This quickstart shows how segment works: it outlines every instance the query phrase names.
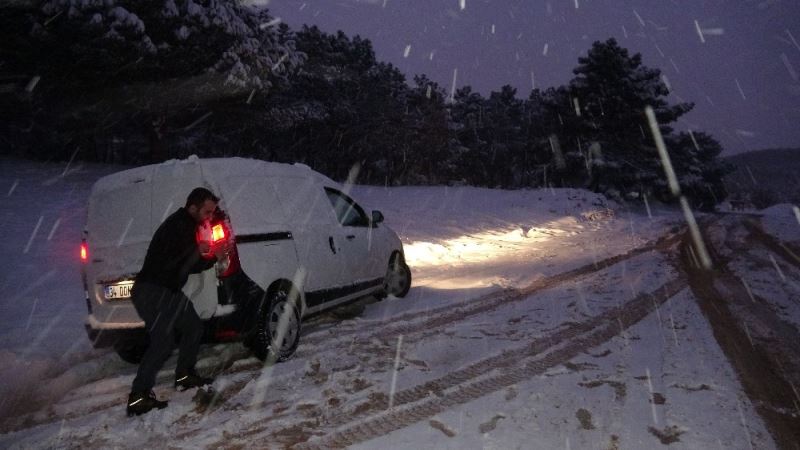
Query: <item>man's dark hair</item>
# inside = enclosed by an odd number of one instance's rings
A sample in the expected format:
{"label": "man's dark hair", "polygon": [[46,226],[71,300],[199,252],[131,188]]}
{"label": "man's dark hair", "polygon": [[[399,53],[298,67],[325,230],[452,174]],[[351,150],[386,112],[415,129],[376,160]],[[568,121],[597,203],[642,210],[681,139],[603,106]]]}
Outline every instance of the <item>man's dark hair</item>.
{"label": "man's dark hair", "polygon": [[193,205],[200,207],[204,204],[206,200],[211,200],[215,203],[219,203],[219,198],[213,194],[210,190],[202,187],[197,188],[193,189],[187,198],[185,207],[187,208]]}

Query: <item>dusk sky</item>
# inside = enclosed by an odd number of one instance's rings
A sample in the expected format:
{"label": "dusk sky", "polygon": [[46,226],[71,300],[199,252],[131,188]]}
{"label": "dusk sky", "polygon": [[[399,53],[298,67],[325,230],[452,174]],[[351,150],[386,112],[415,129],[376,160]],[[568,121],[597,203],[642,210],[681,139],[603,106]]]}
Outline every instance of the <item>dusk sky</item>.
{"label": "dusk sky", "polygon": [[796,0],[578,0],[528,1],[450,0],[442,1],[400,0],[257,0],[295,30],[303,24],[317,25],[326,32],[341,30],[351,37],[359,35],[370,40],[380,61],[390,62],[404,72],[410,83],[414,74],[425,74],[450,93],[455,72],[455,87],[470,86],[485,96],[507,83],[517,88],[517,97],[527,98],[532,87],[544,89],[565,84],[574,76],[572,71],[594,41],[614,38],[632,53],[641,53],[646,66],[660,69],[671,91],[670,102],[688,101],[696,104],[694,111],[684,116],[677,128],[705,131],[719,139],[728,154],[757,149],[800,146],[800,3]]}

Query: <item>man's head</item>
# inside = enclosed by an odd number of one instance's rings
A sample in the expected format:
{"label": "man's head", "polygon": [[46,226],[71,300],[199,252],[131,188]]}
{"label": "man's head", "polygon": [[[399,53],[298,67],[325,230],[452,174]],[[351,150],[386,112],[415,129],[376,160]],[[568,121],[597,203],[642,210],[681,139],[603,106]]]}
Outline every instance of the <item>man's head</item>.
{"label": "man's head", "polygon": [[202,223],[211,219],[219,201],[219,198],[214,195],[211,191],[205,188],[198,187],[191,192],[187,198],[185,208],[197,223]]}

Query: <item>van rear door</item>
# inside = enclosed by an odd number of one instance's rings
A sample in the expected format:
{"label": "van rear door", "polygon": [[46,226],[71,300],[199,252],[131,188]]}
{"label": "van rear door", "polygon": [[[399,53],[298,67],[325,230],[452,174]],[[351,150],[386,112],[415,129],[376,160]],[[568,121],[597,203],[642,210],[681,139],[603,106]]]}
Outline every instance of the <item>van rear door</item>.
{"label": "van rear door", "polygon": [[152,233],[150,227],[152,169],[148,167],[128,173],[122,173],[111,182],[96,185],[90,197],[88,208],[87,227],[87,239],[91,253],[90,267],[100,279],[107,277],[116,277],[138,271],[140,267]]}
{"label": "van rear door", "polygon": [[100,180],[94,186],[89,200],[86,230],[86,237],[90,256],[86,266],[87,286],[94,316],[101,323],[129,323],[141,320],[130,305],[130,287],[133,277],[141,268],[152,233],[150,227],[151,205],[151,184],[153,176],[153,166],[148,166],[118,173]]}

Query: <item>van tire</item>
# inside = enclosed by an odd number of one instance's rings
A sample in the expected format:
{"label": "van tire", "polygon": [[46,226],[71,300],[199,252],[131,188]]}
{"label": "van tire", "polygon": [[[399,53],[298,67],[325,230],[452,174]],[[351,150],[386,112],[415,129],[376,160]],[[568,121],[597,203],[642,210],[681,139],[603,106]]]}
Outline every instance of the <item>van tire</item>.
{"label": "van tire", "polygon": [[[293,355],[299,344],[301,325],[301,319],[298,305],[299,295],[293,287],[283,285],[269,295],[268,307],[259,311],[256,332],[251,347],[256,357],[268,363],[281,362],[287,360]],[[275,342],[280,332],[280,325],[282,320],[286,320],[286,329],[283,334],[282,345]]]}
{"label": "van tire", "polygon": [[387,295],[391,295],[402,298],[406,296],[410,289],[412,278],[410,269],[399,252],[395,252],[390,259],[384,281],[384,291]]}

